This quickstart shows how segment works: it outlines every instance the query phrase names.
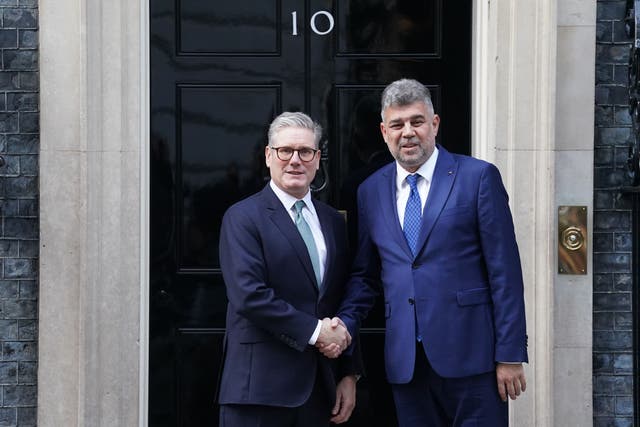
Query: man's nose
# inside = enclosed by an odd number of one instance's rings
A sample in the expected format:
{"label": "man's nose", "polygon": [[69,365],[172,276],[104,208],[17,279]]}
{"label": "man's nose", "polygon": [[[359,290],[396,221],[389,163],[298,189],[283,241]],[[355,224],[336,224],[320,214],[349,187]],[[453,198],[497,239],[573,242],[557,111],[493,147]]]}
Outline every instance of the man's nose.
{"label": "man's nose", "polygon": [[412,127],[410,122],[408,122],[404,124],[402,135],[405,137],[410,137],[414,135],[415,135],[415,133],[413,127]]}
{"label": "man's nose", "polygon": [[296,164],[301,162],[300,156],[299,155],[299,151],[295,150],[294,150],[291,158],[288,162]]}

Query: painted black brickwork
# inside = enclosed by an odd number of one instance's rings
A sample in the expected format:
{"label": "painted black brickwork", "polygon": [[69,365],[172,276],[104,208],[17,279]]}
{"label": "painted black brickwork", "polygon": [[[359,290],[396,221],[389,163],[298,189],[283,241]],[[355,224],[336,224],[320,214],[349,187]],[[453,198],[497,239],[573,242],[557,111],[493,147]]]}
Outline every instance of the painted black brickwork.
{"label": "painted black brickwork", "polygon": [[39,250],[38,209],[39,93],[38,58],[38,0],[0,0],[0,154],[6,162],[0,169],[0,382],[0,426],[36,426],[37,370],[38,256]]}
{"label": "painted black brickwork", "polygon": [[627,65],[629,57],[630,41],[624,32],[625,1],[597,0],[596,60],[594,186],[594,243],[593,345],[594,427],[614,427],[631,426],[633,422],[632,332],[631,218],[630,199],[617,189],[630,183],[626,168],[631,121],[628,112],[628,88]]}

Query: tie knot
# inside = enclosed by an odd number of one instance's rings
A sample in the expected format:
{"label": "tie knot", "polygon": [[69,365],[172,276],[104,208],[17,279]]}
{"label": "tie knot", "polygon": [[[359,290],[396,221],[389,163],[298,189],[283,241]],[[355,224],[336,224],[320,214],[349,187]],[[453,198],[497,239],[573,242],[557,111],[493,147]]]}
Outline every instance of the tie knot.
{"label": "tie knot", "polygon": [[417,189],[417,182],[420,177],[420,175],[416,174],[411,174],[407,176],[406,179],[412,191]]}
{"label": "tie knot", "polygon": [[294,207],[297,214],[300,215],[302,211],[303,207],[307,206],[303,200],[299,200],[295,202]]}

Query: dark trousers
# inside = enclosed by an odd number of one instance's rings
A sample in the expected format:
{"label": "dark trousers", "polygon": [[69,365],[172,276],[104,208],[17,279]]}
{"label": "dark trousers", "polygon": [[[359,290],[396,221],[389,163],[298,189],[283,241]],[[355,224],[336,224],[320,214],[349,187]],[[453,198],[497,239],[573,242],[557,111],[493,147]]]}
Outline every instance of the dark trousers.
{"label": "dark trousers", "polygon": [[326,392],[316,377],[313,391],[308,400],[301,406],[292,408],[260,405],[230,404],[221,405],[219,423],[220,427],[328,427],[332,407]]}
{"label": "dark trousers", "polygon": [[422,343],[417,343],[415,369],[413,379],[408,384],[391,384],[400,427],[508,427],[508,405],[500,399],[497,388],[495,372],[491,372],[473,376],[458,378],[442,378],[432,368],[424,352]]}

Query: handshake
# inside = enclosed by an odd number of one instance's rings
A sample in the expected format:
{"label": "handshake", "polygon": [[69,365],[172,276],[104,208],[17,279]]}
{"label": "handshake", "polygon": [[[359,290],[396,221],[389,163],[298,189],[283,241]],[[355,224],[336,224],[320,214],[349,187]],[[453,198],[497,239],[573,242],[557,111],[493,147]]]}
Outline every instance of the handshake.
{"label": "handshake", "polygon": [[347,329],[343,321],[337,317],[332,318],[334,319],[324,318],[322,321],[321,329],[315,345],[323,355],[329,358],[337,358],[350,345],[352,338]]}

